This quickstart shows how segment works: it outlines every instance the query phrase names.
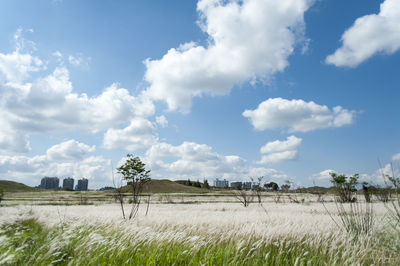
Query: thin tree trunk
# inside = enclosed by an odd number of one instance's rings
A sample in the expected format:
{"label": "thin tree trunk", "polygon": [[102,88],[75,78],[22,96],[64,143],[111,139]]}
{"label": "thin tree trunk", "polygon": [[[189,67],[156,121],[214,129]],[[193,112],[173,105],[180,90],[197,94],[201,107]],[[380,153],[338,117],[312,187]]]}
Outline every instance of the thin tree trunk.
{"label": "thin tree trunk", "polygon": [[149,207],[150,199],[150,194],[148,194],[148,200],[147,204],[146,213],[145,215],[147,216]]}

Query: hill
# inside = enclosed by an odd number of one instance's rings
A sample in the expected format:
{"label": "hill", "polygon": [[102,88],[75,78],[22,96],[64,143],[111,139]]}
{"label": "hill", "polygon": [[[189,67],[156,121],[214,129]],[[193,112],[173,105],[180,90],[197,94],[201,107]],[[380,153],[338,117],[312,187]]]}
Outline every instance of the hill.
{"label": "hill", "polygon": [[334,188],[331,187],[327,188],[328,187],[312,186],[314,187],[298,188],[292,191],[292,192],[299,193],[304,193],[319,194],[323,194],[330,193],[334,191]]}
{"label": "hill", "polygon": [[[195,187],[188,186],[181,184],[178,183],[174,181],[162,179],[163,180],[157,180],[153,179],[144,185],[143,193],[197,193],[195,192],[200,193],[208,191],[208,190],[203,189]],[[122,189],[126,192],[130,191],[129,190],[129,187],[126,186]]]}
{"label": "hill", "polygon": [[37,188],[31,187],[24,184],[12,181],[4,180],[0,180],[0,186],[3,190],[5,192],[26,192],[35,191],[39,191],[39,189]]}

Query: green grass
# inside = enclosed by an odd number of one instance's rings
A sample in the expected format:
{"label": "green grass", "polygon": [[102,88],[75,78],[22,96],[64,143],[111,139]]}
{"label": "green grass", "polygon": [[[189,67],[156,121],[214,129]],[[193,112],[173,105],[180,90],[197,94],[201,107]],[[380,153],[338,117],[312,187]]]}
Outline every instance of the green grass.
{"label": "green grass", "polygon": [[124,232],[123,227],[92,225],[69,227],[65,224],[56,227],[48,228],[34,219],[28,219],[1,226],[0,233],[0,265],[151,265],[297,265],[347,265],[352,263],[364,265],[377,264],[398,265],[399,261],[397,253],[385,250],[375,250],[380,246],[375,246],[368,241],[364,242],[356,242],[346,239],[338,240],[334,235],[323,238],[307,237],[296,239],[286,237],[279,239],[260,239],[249,237],[228,239],[197,235],[179,237],[179,233],[176,237],[161,240],[146,237],[146,233],[136,232]]}
{"label": "green grass", "polygon": [[26,192],[37,191],[41,191],[37,188],[30,187],[24,184],[12,181],[4,180],[0,180],[0,189],[1,187],[4,191],[5,192]]}
{"label": "green grass", "polygon": [[[203,193],[211,191],[209,190],[196,187],[188,186],[169,180],[165,179],[160,180],[152,179],[144,185],[143,192],[144,193]],[[126,186],[124,187],[123,188],[123,192],[129,192],[131,188],[129,187],[131,186]]]}

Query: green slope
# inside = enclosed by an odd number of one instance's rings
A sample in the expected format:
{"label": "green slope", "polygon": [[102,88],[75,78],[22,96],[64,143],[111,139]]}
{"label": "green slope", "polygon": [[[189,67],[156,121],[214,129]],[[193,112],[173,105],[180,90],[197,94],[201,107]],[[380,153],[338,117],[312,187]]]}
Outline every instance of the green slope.
{"label": "green slope", "polygon": [[4,180],[0,180],[0,186],[3,190],[5,192],[26,192],[35,191],[39,191],[39,189],[27,186],[27,185],[20,183],[12,181]]}
{"label": "green slope", "polygon": [[[165,179],[161,180],[152,180],[145,184],[143,191],[143,193],[191,193],[189,192],[195,193],[199,193],[205,192],[209,191],[201,188],[200,188],[183,185],[173,181],[169,180],[163,180]],[[123,188],[125,192],[129,192],[129,187],[127,186]]]}

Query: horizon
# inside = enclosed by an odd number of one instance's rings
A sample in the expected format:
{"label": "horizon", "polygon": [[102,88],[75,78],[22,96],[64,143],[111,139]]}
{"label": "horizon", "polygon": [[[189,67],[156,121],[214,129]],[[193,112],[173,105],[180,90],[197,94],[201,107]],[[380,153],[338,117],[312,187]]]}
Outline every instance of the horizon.
{"label": "horizon", "polygon": [[121,1],[117,2],[45,0],[32,2],[5,0],[0,5],[0,110],[0,178],[36,187],[44,176],[87,178],[90,190],[113,185],[113,176],[127,154],[139,156],[151,173],[151,179],[186,180],[206,180],[250,181],[251,177],[265,176],[265,181],[281,183],[289,180],[298,186],[330,186],[330,172],[349,175],[360,174],[360,180],[383,185],[382,174],[392,174],[391,161],[398,172],[400,158],[399,125],[394,121],[399,114],[400,54],[400,4],[395,0],[370,1],[361,3],[342,0],[297,0],[275,1],[270,0],[222,1],[213,0],[185,1]]}

